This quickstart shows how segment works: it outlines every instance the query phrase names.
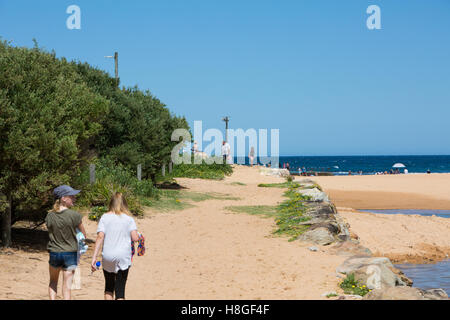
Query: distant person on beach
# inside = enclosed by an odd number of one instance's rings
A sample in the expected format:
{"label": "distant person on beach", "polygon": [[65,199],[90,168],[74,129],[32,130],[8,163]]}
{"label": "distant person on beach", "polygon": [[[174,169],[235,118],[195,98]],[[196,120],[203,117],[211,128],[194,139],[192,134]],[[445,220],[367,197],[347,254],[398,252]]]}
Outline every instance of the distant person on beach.
{"label": "distant person on beach", "polygon": [[408,170],[405,168],[404,170],[404,174],[408,174]]}
{"label": "distant person on beach", "polygon": [[352,174],[352,173],[349,169],[348,175],[351,176]]}
{"label": "distant person on beach", "polygon": [[286,168],[289,172],[290,171],[290,167],[289,163],[286,163]]}
{"label": "distant person on beach", "polygon": [[192,150],[194,154],[198,153],[198,145],[196,141],[194,141],[194,144]]}
{"label": "distant person on beach", "polygon": [[223,164],[227,164],[228,163],[227,159],[228,161],[230,154],[230,150],[231,148],[227,141],[223,141],[222,149],[223,163]]}
{"label": "distant person on beach", "polygon": [[429,168],[427,171],[427,174],[430,174],[431,172]]}
{"label": "distant person on beach", "polygon": [[132,257],[131,241],[139,241],[139,235],[137,231],[136,223],[130,214],[126,200],[121,193],[117,192],[112,197],[109,204],[109,211],[101,216],[97,229],[97,238],[91,264],[92,272],[97,270],[96,264],[99,251],[103,244],[102,257],[102,261],[105,283],[104,300],[113,300],[115,295],[116,300],[125,300],[125,288]]}
{"label": "distant person on beach", "polygon": [[48,248],[49,254],[49,270],[50,278],[48,291],[50,300],[56,300],[59,275],[61,270],[63,271],[63,286],[62,288],[64,300],[71,300],[71,290],[73,277],[78,264],[77,254],[78,248],[77,229],[81,231],[86,238],[85,228],[82,223],[82,216],[78,212],[68,209],[74,206],[75,200],[75,196],[81,191],[74,189],[67,185],[63,185],[54,189],[53,193],[55,200],[53,210],[49,212],[45,219],[46,224],[49,236]]}
{"label": "distant person on beach", "polygon": [[255,152],[254,147],[253,148],[252,146],[249,154],[250,166],[253,166],[254,156],[255,158]]}

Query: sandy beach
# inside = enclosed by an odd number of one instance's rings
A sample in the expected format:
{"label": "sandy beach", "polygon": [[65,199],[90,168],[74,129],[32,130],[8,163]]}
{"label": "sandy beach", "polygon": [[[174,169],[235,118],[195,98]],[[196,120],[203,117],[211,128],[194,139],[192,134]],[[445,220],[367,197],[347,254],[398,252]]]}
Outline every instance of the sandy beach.
{"label": "sandy beach", "polygon": [[417,209],[450,210],[450,174],[410,174],[406,175],[341,176],[327,177],[314,177],[338,208],[339,212],[350,225],[352,230],[360,237],[361,244],[372,250],[374,254],[388,257],[395,263],[430,263],[447,259],[450,255],[450,223],[449,219],[438,217],[427,217],[416,215],[408,215],[398,214],[394,215],[360,212],[356,209]]}
{"label": "sandy beach", "polygon": [[[275,225],[274,219],[228,212],[224,207],[232,205],[276,205],[284,200],[283,189],[256,187],[260,183],[284,182],[282,178],[260,175],[257,168],[236,166],[233,175],[221,181],[213,181],[194,179],[176,179],[190,191],[219,193],[237,197],[241,200],[208,200],[196,203],[194,208],[164,213],[148,209],[144,218],[136,220],[139,229],[146,237],[147,253],[142,257],[135,257],[127,285],[127,299],[327,299],[321,295],[326,292],[339,291],[335,269],[346,258],[327,253],[327,247],[321,247],[318,252],[308,251],[309,244],[297,241],[289,242],[287,238],[272,235]],[[378,254],[390,257],[429,259],[433,250],[449,254],[450,232],[450,223],[444,218],[399,215],[391,216],[357,212],[353,209],[372,208],[373,200],[371,194],[382,192],[389,193],[389,197],[379,203],[379,208],[389,208],[395,204],[392,199],[400,192],[411,199],[422,197],[424,208],[450,209],[439,204],[450,201],[448,190],[450,175],[412,175],[407,176],[313,177],[329,194],[338,207],[340,213],[350,224],[351,230],[359,236],[362,244]],[[32,247],[22,246],[0,251],[0,299],[47,299],[48,271],[48,255],[43,244],[35,238]],[[104,287],[103,273],[97,272],[90,276],[90,261],[93,248],[91,243],[88,253],[82,257],[82,289],[73,291],[73,299],[102,299]],[[95,240],[97,223],[84,218],[89,240]],[[356,199],[354,192],[360,192],[367,196]],[[440,253],[435,255],[435,259],[443,257]],[[361,201],[362,206],[356,205],[354,201]],[[240,182],[246,185],[236,185],[232,182]]]}
{"label": "sandy beach", "polygon": [[336,206],[360,209],[425,209],[450,210],[450,174],[402,174],[398,175],[375,175],[331,176],[314,177],[314,180],[318,182],[328,194]]}

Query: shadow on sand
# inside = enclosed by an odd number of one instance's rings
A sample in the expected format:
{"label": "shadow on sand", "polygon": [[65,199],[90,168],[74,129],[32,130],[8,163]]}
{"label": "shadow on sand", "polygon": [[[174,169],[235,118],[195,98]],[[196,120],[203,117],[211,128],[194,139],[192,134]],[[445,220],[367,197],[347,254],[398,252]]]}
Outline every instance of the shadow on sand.
{"label": "shadow on sand", "polygon": [[29,228],[17,227],[13,227],[11,231],[12,243],[12,247],[21,250],[31,252],[38,252],[47,251],[47,246],[49,239],[48,232],[46,231],[37,229],[35,230]]}

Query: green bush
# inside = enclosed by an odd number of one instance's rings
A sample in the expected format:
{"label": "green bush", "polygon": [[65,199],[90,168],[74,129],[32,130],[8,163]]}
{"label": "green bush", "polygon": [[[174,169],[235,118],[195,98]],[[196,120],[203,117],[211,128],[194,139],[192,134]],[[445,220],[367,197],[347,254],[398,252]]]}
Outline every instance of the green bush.
{"label": "green bush", "polygon": [[192,160],[192,164],[181,164],[173,166],[173,171],[171,177],[196,178],[202,179],[221,180],[225,178],[225,176],[230,176],[233,172],[232,166],[228,164],[219,164],[215,163],[209,164],[203,162],[200,164],[195,164]]}
{"label": "green bush", "polygon": [[181,141],[171,141],[172,132],[176,129],[185,129],[189,131],[189,127],[185,118],[174,115],[163,103],[148,91],[141,91],[137,87],[117,89],[115,79],[110,77],[106,72],[95,68],[85,63],[71,63],[91,89],[110,101],[110,111],[104,124],[100,139],[96,140],[96,148],[101,156],[111,155],[111,156],[134,171],[138,164],[142,164],[142,177],[153,179],[160,170],[163,164],[170,161],[172,149]]}
{"label": "green bush", "polygon": [[[112,185],[117,185],[125,187],[137,196],[157,198],[158,196],[158,189],[154,186],[152,181],[148,179],[144,179],[140,181],[137,178],[137,173],[124,165],[116,161],[111,157],[104,157],[91,162],[95,165],[95,172],[96,180],[104,183],[108,183]],[[89,166],[85,166],[80,176],[74,179],[74,185],[78,186],[89,185]]]}
{"label": "green bush", "polygon": [[98,221],[101,217],[102,215],[108,211],[108,208],[105,206],[96,206],[91,208],[91,212],[89,214],[89,219],[94,221]]}
{"label": "green bush", "polygon": [[98,181],[94,184],[90,185],[86,185],[77,200],[77,207],[83,207],[87,208],[99,206],[102,207],[108,207],[111,198],[114,193],[118,192],[122,193],[126,200],[128,204],[129,209],[132,214],[136,216],[142,216],[143,211],[140,199],[129,189],[125,186],[122,186],[118,184],[110,183],[103,181]]}
{"label": "green bush", "polygon": [[130,210],[132,214],[139,216],[143,214],[143,210],[140,197],[157,199],[159,195],[159,191],[155,188],[150,180],[145,180],[139,181],[133,172],[123,165],[114,161],[110,158],[101,158],[94,162],[96,166],[95,170],[96,180],[95,184],[89,184],[89,171],[88,167],[84,168],[81,175],[74,179],[74,185],[82,190],[77,201],[79,207],[104,206],[108,206],[112,195],[116,192],[121,192],[126,199]]}
{"label": "green bush", "polygon": [[69,183],[71,179],[79,173],[80,166],[85,163],[91,152],[91,145],[98,137],[103,128],[103,123],[109,111],[109,102],[85,84],[75,69],[64,59],[57,59],[55,54],[42,51],[37,46],[33,49],[13,47],[7,42],[0,41],[0,192],[12,198],[12,222],[32,215],[38,219],[44,217],[53,202],[52,191],[56,186]]}

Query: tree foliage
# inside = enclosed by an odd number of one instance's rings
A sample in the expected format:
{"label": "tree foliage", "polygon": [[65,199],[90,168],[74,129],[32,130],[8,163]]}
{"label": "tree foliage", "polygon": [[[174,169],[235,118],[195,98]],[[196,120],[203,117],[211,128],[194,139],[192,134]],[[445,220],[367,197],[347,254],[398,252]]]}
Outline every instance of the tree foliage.
{"label": "tree foliage", "polygon": [[90,87],[105,97],[110,101],[110,111],[97,144],[97,148],[102,156],[111,156],[123,164],[135,169],[138,164],[142,164],[143,176],[148,178],[154,177],[157,171],[161,169],[162,165],[169,162],[172,149],[178,142],[171,142],[172,133],[176,128],[190,129],[185,118],[173,115],[160,100],[155,97],[148,91],[143,92],[136,87],[130,88],[115,89],[115,79],[111,78],[103,71],[93,68],[87,64],[73,63]]}
{"label": "tree foliage", "polygon": [[34,217],[38,213],[45,213],[53,200],[51,194],[52,189],[58,185],[73,183],[80,174],[80,170],[96,157],[105,157],[135,171],[138,164],[142,164],[143,177],[153,177],[163,164],[169,162],[172,148],[179,142],[171,142],[172,131],[177,128],[189,129],[185,118],[173,115],[162,102],[152,95],[149,91],[143,92],[136,87],[118,89],[115,79],[106,73],[85,63],[67,61],[63,58],[56,58],[56,54],[43,51],[36,45],[34,49],[14,47],[3,40],[0,44],[0,195],[12,195],[14,220],[23,217],[25,213]]}
{"label": "tree foliage", "polygon": [[91,90],[72,66],[64,59],[57,59],[54,54],[44,52],[36,47],[32,49],[12,47],[7,42],[0,42],[0,193],[11,195],[13,204],[13,214],[38,211],[43,207],[48,206],[51,201],[51,189],[57,185],[70,182],[71,178],[78,173],[79,166],[88,159],[89,152],[101,130],[109,110],[109,103],[107,99]]}

